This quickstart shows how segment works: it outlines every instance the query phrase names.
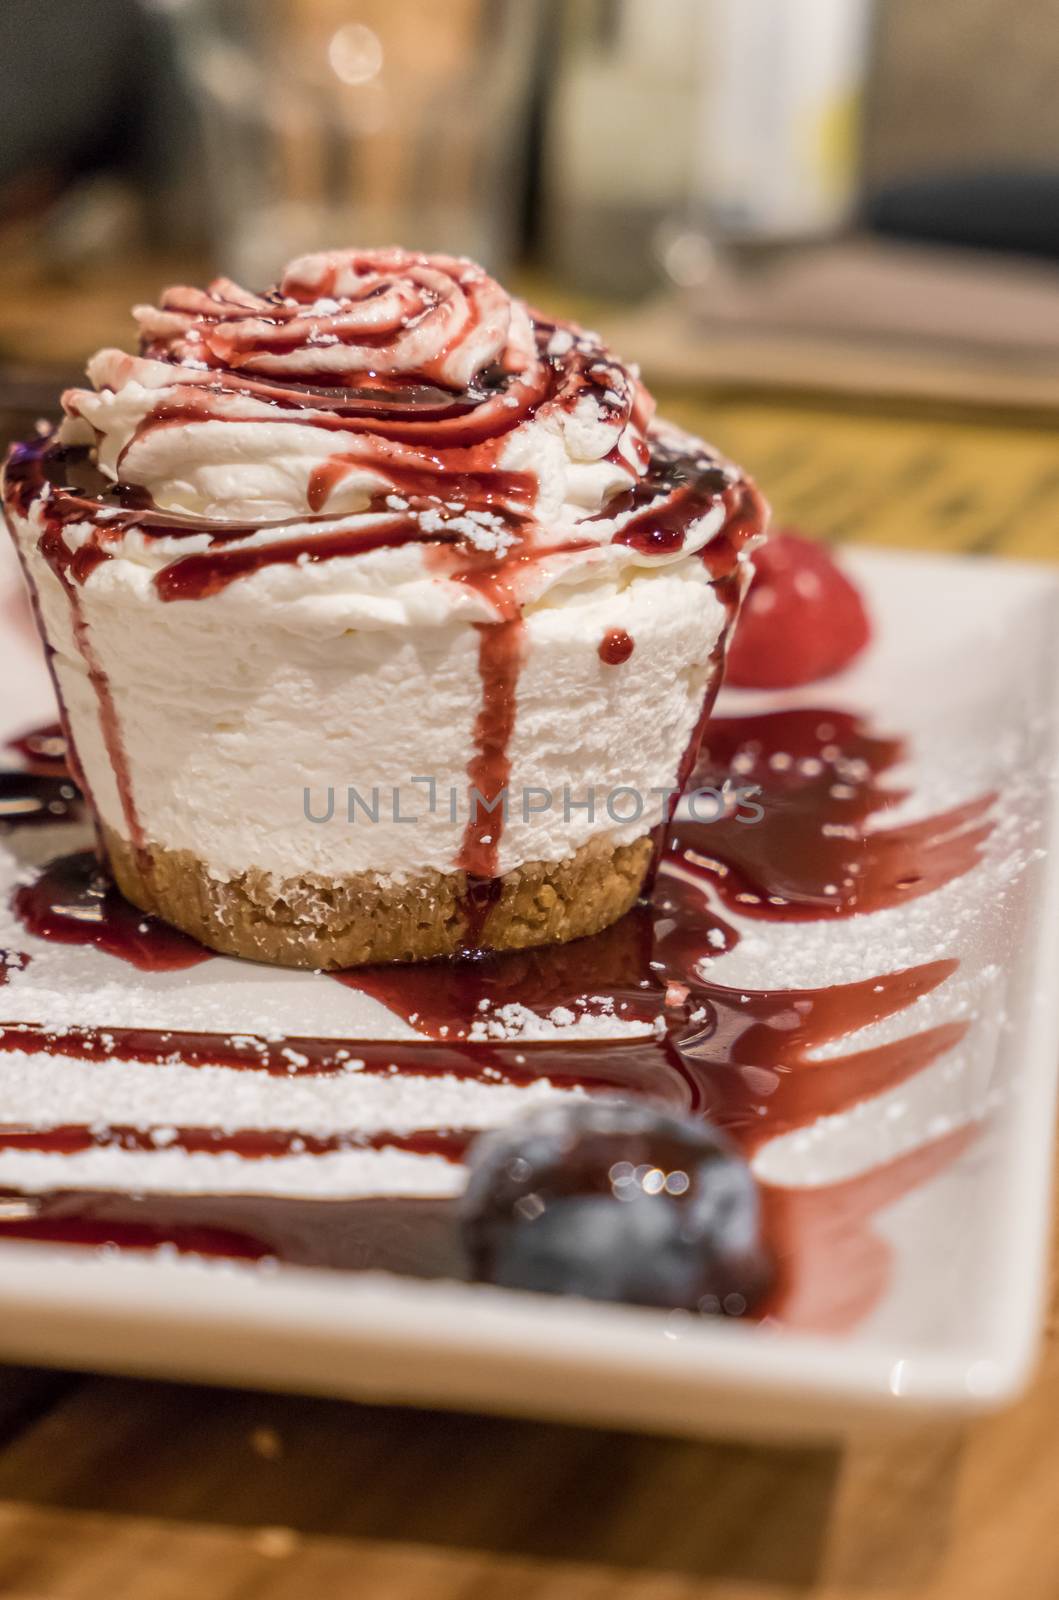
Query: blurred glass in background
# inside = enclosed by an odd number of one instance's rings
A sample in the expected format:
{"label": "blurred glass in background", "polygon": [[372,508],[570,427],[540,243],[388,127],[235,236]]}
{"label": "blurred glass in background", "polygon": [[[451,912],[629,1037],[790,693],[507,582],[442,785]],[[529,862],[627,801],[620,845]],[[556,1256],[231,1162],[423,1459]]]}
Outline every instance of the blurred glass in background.
{"label": "blurred glass in background", "polygon": [[268,283],[292,254],[351,241],[367,246],[399,241],[406,246],[473,256],[499,271],[508,264],[518,241],[529,138],[527,120],[537,57],[541,11],[539,0],[230,0],[180,0],[169,7],[170,23],[199,117],[204,147],[204,191],[214,252],[243,283]]}
{"label": "blurred glass in background", "polygon": [[701,281],[718,246],[770,245],[830,234],[850,222],[859,198],[859,131],[868,57],[870,0],[798,0],[798,5],[756,0],[566,0],[548,127],[545,174],[545,238],[557,268],[586,288],[609,293],[641,293],[665,271],[678,284]]}
{"label": "blurred glass in background", "polygon": [[1009,362],[1013,393],[1032,363],[1055,365],[1059,351],[1059,94],[1058,0],[660,0],[47,0],[0,0],[0,287],[0,363],[62,361],[124,336],[127,305],[151,283],[226,273],[262,287],[292,255],[319,248],[390,243],[475,256],[501,276],[528,267],[532,293],[644,300],[632,341],[657,371],[715,381],[889,382],[877,354],[977,347],[981,360]]}
{"label": "blurred glass in background", "polygon": [[635,295],[668,280],[683,286],[706,278],[719,248],[749,257],[866,224],[897,234],[1059,255],[1059,28],[1054,0],[740,0],[90,0],[2,0],[0,7],[0,262],[32,259],[40,274],[58,276],[131,243],[205,254],[213,266],[264,283],[289,254],[336,243],[390,241],[475,255],[500,272],[529,249],[577,289]]}

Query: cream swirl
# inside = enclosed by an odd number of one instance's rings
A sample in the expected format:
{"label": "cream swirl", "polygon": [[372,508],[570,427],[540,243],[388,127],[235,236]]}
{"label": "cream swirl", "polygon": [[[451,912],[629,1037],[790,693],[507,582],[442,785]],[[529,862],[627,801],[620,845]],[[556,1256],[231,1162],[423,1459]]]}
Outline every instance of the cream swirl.
{"label": "cream swirl", "polygon": [[178,361],[205,360],[209,366],[298,378],[402,375],[461,390],[488,365],[500,362],[506,371],[524,371],[536,363],[532,326],[523,306],[473,262],[445,256],[422,256],[394,249],[383,251],[340,251],[302,256],[289,265],[277,289],[264,296],[249,293],[222,277],[204,291],[180,286],[166,291],[160,307],[141,306],[134,309],[147,354]]}
{"label": "cream swirl", "polygon": [[80,583],[108,563],[104,584],[149,582],[161,600],[269,594],[310,626],[325,604],[335,626],[379,626],[439,617],[510,618],[551,591],[557,605],[578,586],[692,558],[715,579],[731,571],[742,547],[761,530],[761,508],[742,476],[699,441],[652,422],[653,402],[639,381],[593,334],[532,312],[471,262],[391,251],[315,254],[292,263],[276,288],[254,295],[223,278],[204,289],[166,290],[158,307],[139,307],[140,354],[103,349],[88,364],[93,387],[66,392],[61,437],[27,449],[9,468],[9,488],[26,507],[41,490],[42,547],[54,569]]}
{"label": "cream swirl", "polygon": [[108,478],[147,489],[157,507],[217,521],[252,519],[267,522],[323,511],[336,516],[370,512],[389,491],[486,509],[505,508],[555,523],[600,511],[609,495],[629,486],[643,471],[651,401],[633,374],[581,329],[532,318],[526,306],[469,261],[389,251],[312,254],[292,263],[275,289],[257,296],[222,278],[203,290],[177,286],[166,291],[159,307],[138,306],[141,354],[104,349],[88,363],[93,389],[67,391],[65,440],[95,443],[98,466]]}

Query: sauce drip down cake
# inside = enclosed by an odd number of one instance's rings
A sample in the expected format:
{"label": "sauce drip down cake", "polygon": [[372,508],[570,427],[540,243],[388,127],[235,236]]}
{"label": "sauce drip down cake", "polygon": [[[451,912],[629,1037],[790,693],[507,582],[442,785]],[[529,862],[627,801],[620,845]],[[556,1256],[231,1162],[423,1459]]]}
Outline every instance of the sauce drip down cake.
{"label": "sauce drip down cake", "polygon": [[73,760],[117,884],[128,899],[223,953],[313,968],[428,959],[470,949],[521,949],[594,934],[622,917],[641,893],[661,828],[693,766],[766,510],[751,482],[703,443],[657,421],[645,387],[594,335],[534,313],[469,261],[391,251],[321,253],[292,262],[275,290],[253,295],[228,281],[165,291],[159,306],[137,307],[140,354],[103,349],[88,364],[91,387],[66,392],[62,426],[14,449],[5,468],[4,507],[36,604]]}

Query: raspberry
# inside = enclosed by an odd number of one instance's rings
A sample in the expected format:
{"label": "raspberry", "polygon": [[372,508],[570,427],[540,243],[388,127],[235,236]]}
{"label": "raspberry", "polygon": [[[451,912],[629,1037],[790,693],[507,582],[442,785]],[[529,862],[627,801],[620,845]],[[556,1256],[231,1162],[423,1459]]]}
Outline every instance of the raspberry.
{"label": "raspberry", "polygon": [[871,628],[859,591],[837,565],[828,548],[813,540],[785,531],[774,536],[753,554],[754,576],[742,609],[728,654],[726,683],[745,688],[785,688],[805,684],[834,674],[847,665],[869,643]]}

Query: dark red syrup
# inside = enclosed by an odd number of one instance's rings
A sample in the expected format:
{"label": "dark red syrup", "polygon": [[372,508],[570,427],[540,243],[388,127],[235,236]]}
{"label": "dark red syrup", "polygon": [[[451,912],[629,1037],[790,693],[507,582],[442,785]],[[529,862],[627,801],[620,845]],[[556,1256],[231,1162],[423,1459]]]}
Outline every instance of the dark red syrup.
{"label": "dark red syrup", "polygon": [[420,1155],[432,1155],[459,1164],[475,1134],[454,1129],[403,1131],[385,1130],[327,1135],[283,1129],[250,1129],[230,1131],[215,1127],[183,1127],[166,1129],[163,1143],[152,1130],[128,1125],[91,1126],[72,1124],[52,1127],[45,1130],[7,1126],[0,1128],[0,1149],[25,1150],[48,1154],[72,1155],[96,1148],[144,1152],[175,1148],[191,1153],[234,1154],[245,1160],[263,1160],[295,1155],[321,1156],[349,1150],[390,1148]]}
{"label": "dark red syrup", "polygon": [[[479,659],[483,698],[467,780],[469,818],[458,862],[468,882],[460,911],[463,946],[473,949],[486,940],[489,917],[500,891],[495,883],[503,814],[492,809],[509,773],[508,750],[516,712],[522,624],[515,580],[526,564],[584,547],[583,537],[553,545],[542,542],[528,512],[537,489],[535,475],[497,467],[507,434],[544,404],[570,411],[589,395],[611,423],[647,428],[646,397],[590,338],[578,335],[559,357],[548,353],[555,327],[542,319],[537,329],[538,361],[530,376],[483,372],[463,394],[447,393],[430,380],[395,385],[369,373],[359,386],[333,389],[223,368],[230,317],[245,314],[217,303],[217,316],[206,313],[202,348],[215,368],[204,382],[173,361],[176,398],[167,394],[138,427],[123,456],[152,431],[234,417],[230,398],[240,393],[270,407],[274,420],[300,422],[310,410],[313,423],[350,435],[349,444],[315,468],[308,488],[310,516],[274,525],[291,535],[248,544],[254,524],[216,522],[159,511],[142,488],[106,481],[86,450],[58,445],[46,436],[13,449],[7,465],[7,500],[20,512],[36,502],[42,513],[40,548],[68,595],[75,637],[97,697],[101,727],[130,839],[148,882],[152,869],[116,705],[81,608],[80,588],[131,527],[148,539],[208,534],[211,548],[172,560],[155,575],[156,592],[165,603],[198,601],[265,567],[327,560],[418,542],[447,577],[477,588],[497,614],[496,624],[482,625]],[[765,507],[749,485],[698,445],[690,455],[637,435],[645,478],[605,507],[605,516],[634,512],[616,539],[649,553],[668,554],[682,547],[696,520],[723,507],[723,526],[700,553],[730,611],[734,610],[734,574],[739,551],[764,525]],[[321,528],[328,499],[347,473],[368,468],[385,485],[367,507],[379,520],[369,529]],[[508,536],[493,556],[460,533],[460,518],[485,511]],[[304,321],[277,302],[276,349],[287,349]],[[693,761],[709,708],[706,704],[679,771],[682,780]],[[90,536],[71,548],[64,537],[69,522],[91,525]],[[254,349],[271,350],[267,317],[256,333]]]}
{"label": "dark red syrup", "polygon": [[[385,469],[391,492],[411,500],[430,501],[469,505],[476,509],[503,510],[509,506],[524,507],[532,503],[537,485],[534,474],[504,470],[491,465],[499,452],[494,443],[488,442],[462,452],[460,462],[452,460],[444,466],[425,463],[409,464],[391,455],[387,456]],[[306,497],[312,513],[323,512],[333,492],[354,469],[378,468],[379,463],[361,454],[334,454],[313,471]]]}
{"label": "dark red syrup", "polygon": [[[360,1073],[455,1077],[525,1086],[540,1078],[588,1092],[640,1095],[711,1119],[749,1156],[767,1140],[838,1113],[907,1081],[960,1042],[966,1023],[952,1019],[873,1047],[820,1057],[821,1049],[901,1011],[946,982],[956,965],[945,961],[819,990],[736,990],[714,982],[703,964],[737,942],[737,930],[708,907],[707,894],[726,865],[734,872],[747,859],[729,844],[736,823],[717,823],[709,868],[690,858],[684,823],[658,877],[652,900],[597,937],[539,950],[337,974],[341,981],[384,1002],[433,1038],[389,1043],[304,1037],[281,1040],[149,1030],[87,1029],[54,1034],[21,1024],[0,1029],[0,1051],[43,1052],[99,1062],[179,1063],[282,1075]],[[453,1205],[391,1200],[307,1203],[277,1198],[55,1193],[22,1198],[27,1214],[0,1223],[0,1235],[147,1249],[165,1242],[190,1251],[314,1264],[349,1270],[364,1266],[441,1276],[467,1276]],[[796,888],[802,918],[835,914],[818,874],[834,871],[836,841],[857,860],[861,826],[897,796],[877,782],[901,757],[899,741],[876,739],[848,714],[816,710],[718,720],[697,782],[761,779],[763,809],[779,801],[790,845],[752,858],[760,895],[750,914],[785,920]],[[805,1191],[761,1184],[768,1240],[778,1267],[777,1287],[757,1315],[798,1327],[842,1328],[871,1308],[886,1282],[887,1248],[871,1229],[874,1214],[957,1158],[973,1135],[965,1129],[850,1181]],[[98,1147],[231,1151],[257,1161],[369,1147],[409,1149],[459,1160],[470,1135],[457,1129],[315,1135],[297,1130],[176,1128],[158,1143],[148,1128],[68,1126],[44,1131],[15,1126],[0,1130],[0,1147],[73,1152]],[[124,903],[84,855],[65,862],[18,895],[18,910],[42,936],[91,942],[153,969],[190,964],[208,953]],[[650,1035],[605,1040],[490,1038],[488,1024],[510,1003],[563,1021],[586,1012],[657,1024]],[[950,850],[950,824],[920,824],[902,847],[900,870],[937,884],[966,871],[978,854]],[[821,761],[843,792],[820,787],[820,773],[769,759]],[[873,878],[871,905],[908,887]],[[842,834],[831,834],[835,805],[846,807]]]}
{"label": "dark red syrup", "polygon": [[936,815],[887,828],[866,825],[906,797],[904,792],[879,782],[902,758],[903,742],[871,734],[856,715],[824,709],[798,709],[712,721],[691,788],[720,788],[725,782],[758,788],[762,816],[753,824],[730,817],[717,821],[677,821],[670,834],[669,851],[674,863],[707,879],[728,908],[743,915],[772,920],[803,920],[877,910],[897,905],[935,890],[974,867],[992,828],[986,815],[995,798],[987,794]]}
{"label": "dark red syrup", "polygon": [[[656,917],[652,908],[640,905],[611,927],[590,938],[523,951],[482,953],[459,960],[357,968],[329,975],[342,984],[373,997],[424,1033],[449,1040],[464,1039],[472,1029],[482,1033],[490,1017],[506,1006],[517,1005],[546,1018],[555,1010],[580,1016],[612,1013],[621,1021],[651,1022],[661,1013],[666,984],[653,964]],[[687,891],[697,947],[715,956],[735,941],[735,933],[711,913],[701,892],[692,887]]]}
{"label": "dark red syrup", "polygon": [[442,1077],[528,1087],[545,1078],[565,1086],[623,1094],[644,1093],[679,1110],[696,1104],[699,1090],[678,1059],[654,1038],[625,1038],[606,1051],[590,1040],[557,1040],[539,1044],[529,1051],[509,1043],[468,1044],[464,1041],[416,1040],[407,1045],[381,1041],[289,1036],[276,1041],[245,1034],[229,1035],[168,1030],[113,1028],[65,1029],[56,1035],[37,1025],[12,1024],[0,1027],[0,1052],[48,1054],[99,1063],[127,1061],[262,1073],[275,1077],[330,1077],[352,1074],[390,1078],[403,1072],[426,1078]]}
{"label": "dark red syrup", "polygon": [[873,1227],[874,1218],[906,1195],[941,1175],[972,1146],[978,1129],[967,1125],[930,1141],[850,1179],[811,1187],[785,1187],[759,1181],[765,1232],[780,1272],[776,1289],[757,1315],[766,1322],[814,1333],[841,1333],[856,1325],[876,1306],[890,1282],[892,1247]]}
{"label": "dark red syrup", "polygon": [[20,760],[20,766],[13,770],[0,770],[0,828],[60,823],[78,820],[83,814],[81,795],[69,772],[66,755],[66,743],[59,724],[51,723],[10,740],[6,748]]}
{"label": "dark red syrup", "polygon": [[388,1271],[421,1278],[467,1279],[468,1269],[453,1204],[407,1198],[321,1202],[288,1197],[164,1194],[150,1196],[109,1191],[63,1190],[36,1197],[8,1194],[6,1210],[13,1202],[26,1212],[16,1220],[0,1220],[0,1237],[90,1248],[153,1251],[166,1247],[197,1256],[252,1262],[270,1259],[296,1265],[346,1271]]}
{"label": "dark red syrup", "polygon": [[66,741],[60,722],[49,722],[8,741],[4,748],[19,758],[26,771],[38,775],[65,779],[70,777]]}
{"label": "dark red syrup", "polygon": [[[474,753],[468,768],[470,813],[456,865],[473,879],[496,879],[498,854],[504,820],[500,799],[510,776],[509,748],[515,722],[517,688],[523,650],[523,624],[519,617],[501,622],[479,625],[479,669],[483,690],[482,703],[474,729]],[[479,942],[471,937],[467,942],[471,946]]]}
{"label": "dark red syrup", "polygon": [[[604,959],[597,947],[608,935],[551,948],[552,961],[530,962],[524,954],[450,964],[447,979],[442,963],[343,974],[343,981],[375,996],[430,1032],[441,1030],[503,1082],[519,1056],[539,1075],[600,1089],[597,1071],[612,1072],[624,1061],[623,1082],[641,1080],[650,1096],[678,1109],[701,1113],[729,1133],[748,1153],[772,1137],[839,1111],[901,1083],[959,1042],[966,1028],[962,1023],[943,1024],[868,1050],[815,1061],[818,1049],[901,1011],[946,981],[957,964],[942,961],[849,984],[809,990],[730,989],[701,976],[701,962],[719,953],[708,936],[712,921],[695,915],[698,891],[661,875],[655,906],[636,910],[611,932]],[[628,1021],[658,1021],[658,1036],[605,1040],[468,1043],[466,1035],[492,1013],[479,1010],[482,997],[493,1007],[514,1002],[546,1016],[566,996],[585,995],[587,978],[599,1010]],[[403,1064],[420,1059],[426,1045],[388,1046]]]}
{"label": "dark red syrup", "polygon": [[[947,980],[954,963],[937,964],[829,990],[782,992],[737,991],[701,982],[675,1006],[666,1036],[623,1040],[445,1044],[403,1041],[387,1045],[303,1039],[275,1042],[114,1029],[60,1036],[45,1045],[55,1053],[99,1059],[226,1064],[237,1070],[320,1072],[364,1070],[415,1075],[454,1071],[482,1082],[528,1082],[534,1075],[597,1092],[643,1093],[662,1103],[708,1115],[749,1155],[768,1138],[840,1111],[906,1081],[958,1041],[963,1024],[950,1023],[868,1050],[815,1060],[819,1046],[899,1011]],[[367,1267],[433,1276],[468,1276],[452,1203],[404,1200],[311,1202],[259,1197],[93,1194],[59,1190],[24,1199],[26,1215],[0,1221],[0,1236],[148,1250],[166,1242],[183,1251],[281,1260],[351,1270]],[[851,1181],[806,1191],[762,1184],[767,1236],[777,1267],[777,1286],[758,1316],[819,1330],[845,1326],[870,1309],[885,1283],[887,1250],[869,1226],[876,1212],[962,1154],[970,1136],[965,1130]],[[166,1129],[163,1140],[140,1128],[69,1126],[42,1131],[10,1126],[0,1131],[0,1147],[69,1153],[105,1146],[142,1151],[172,1147],[265,1160],[381,1145],[459,1160],[470,1135],[457,1129],[318,1136],[293,1130]],[[0,1048],[40,1048],[46,1041],[7,1029]],[[662,965],[640,981],[660,985],[671,973],[663,932]],[[358,1064],[338,1059],[344,1049]]]}
{"label": "dark red syrup", "polygon": [[[63,771],[48,775],[63,777],[68,775],[91,807],[91,797],[72,737],[69,718],[61,686],[55,669],[54,652],[47,642],[36,586],[17,540],[15,546],[25,581],[25,591],[37,633],[43,645],[45,661],[55,694],[59,723],[46,725],[39,733],[51,734],[58,725],[65,744]],[[14,446],[5,465],[5,491],[10,494],[13,504],[25,510],[32,497],[38,474],[41,470],[39,452],[35,455],[29,447]],[[6,499],[3,508],[6,523],[8,510]]]}
{"label": "dark red syrup", "polygon": [[[899,1011],[947,981],[954,964],[940,962],[847,985],[806,991],[732,990],[711,981],[704,963],[737,941],[737,929],[709,908],[710,892],[737,913],[783,920],[867,911],[927,892],[974,866],[986,833],[987,798],[925,822],[872,832],[864,825],[899,797],[876,782],[900,752],[836,712],[791,713],[715,723],[695,782],[761,784],[760,824],[680,822],[654,883],[651,900],[598,938],[536,952],[340,974],[340,980],[382,1000],[434,1039],[393,1043],[301,1039],[278,1042],[144,1030],[84,1030],[56,1036],[12,1025],[0,1033],[0,1049],[277,1072],[375,1071],[525,1084],[541,1077],[589,1090],[641,1094],[712,1118],[749,1155],[766,1139],[846,1109],[909,1079],[957,1042],[965,1025],[952,1021],[873,1048],[817,1059],[819,1049]],[[575,338],[562,358],[547,354],[553,329],[541,321],[533,377],[481,374],[466,393],[446,393],[427,372],[415,391],[377,379],[339,391],[239,371],[232,330],[219,325],[204,342],[211,370],[205,383],[173,373],[183,400],[161,404],[136,433],[208,420],[240,393],[271,406],[270,419],[325,427],[345,436],[310,488],[315,523],[347,470],[367,464],[404,497],[490,510],[513,534],[507,551],[491,558],[430,523],[424,538],[420,503],[398,508],[367,537],[385,545],[421,538],[450,576],[479,588],[498,618],[481,629],[482,704],[467,785],[495,797],[505,783],[522,645],[512,578],[519,565],[548,554],[525,512],[536,487],[496,469],[502,437],[545,404],[571,409],[587,394],[615,420],[647,425],[646,401],[587,339]],[[370,1264],[431,1275],[466,1274],[451,1204],[414,1201],[330,1201],[59,1192],[15,1198],[28,1214],[0,1221],[0,1235],[132,1248],[175,1247],[254,1260],[265,1255],[349,1270]],[[365,536],[311,528],[262,546],[245,544],[253,524],[211,524],[158,511],[140,489],[103,485],[86,452],[64,451],[46,439],[15,449],[8,463],[8,501],[24,511],[49,483],[40,548],[66,590],[133,845],[143,838],[115,707],[80,609],[79,589],[130,526],[147,538],[210,533],[211,549],[172,561],[155,580],[164,602],[196,600],[268,563],[326,559],[365,550]],[[762,1185],[769,1242],[778,1264],[779,1285],[763,1315],[800,1326],[841,1327],[870,1308],[885,1281],[885,1250],[870,1228],[875,1212],[956,1158],[970,1135],[951,1136],[851,1182],[806,1192]],[[721,509],[720,529],[699,554],[724,605],[735,611],[738,555],[764,524],[756,490],[703,450],[689,454],[639,439],[644,477],[600,514],[630,517],[615,538],[649,556],[679,553],[703,515]],[[15,897],[24,924],[40,937],[95,945],[148,971],[181,968],[209,958],[193,941],[129,906],[86,855],[55,863]],[[176,1128],[159,1141],[148,1128],[68,1126],[42,1131],[12,1126],[0,1131],[0,1145],[71,1152],[93,1148],[231,1150],[259,1161],[379,1144],[457,1158],[468,1135],[456,1129],[317,1137],[296,1130]],[[648,1037],[541,1041],[473,1038],[505,1003],[567,1019],[585,1010],[659,1023]],[[478,943],[496,897],[499,830],[485,808],[464,839],[466,943]],[[289,348],[297,321],[276,303],[275,331],[260,347]],[[710,705],[705,704],[680,768],[681,783],[692,774]],[[62,536],[68,521],[92,521],[92,535],[72,551]]]}
{"label": "dark red syrup", "polygon": [[220,591],[236,580],[272,566],[322,562],[338,557],[360,555],[375,550],[422,542],[422,536],[417,527],[403,519],[392,517],[386,523],[370,530],[343,531],[324,533],[244,547],[224,547],[179,558],[160,570],[154,580],[159,597],[166,602],[202,600]]}
{"label": "dark red syrup", "polygon": [[[388,1043],[299,1038],[282,1041],[107,1028],[50,1036],[19,1026],[0,1033],[0,1049],[50,1052],[93,1060],[175,1061],[281,1074],[358,1072],[461,1076],[483,1082],[527,1084],[539,1077],[592,1092],[639,1094],[711,1118],[749,1156],[767,1140],[841,1111],[909,1080],[960,1041],[966,1024],[952,1020],[870,1048],[819,1057],[821,1048],[903,1010],[947,981],[956,964],[948,961],[820,990],[733,990],[704,977],[702,963],[736,941],[735,928],[709,910],[702,886],[681,876],[671,855],[658,878],[654,899],[596,938],[534,951],[341,974],[342,981],[380,999],[440,1040]],[[453,1205],[412,1201],[292,1202],[276,1199],[56,1193],[26,1201],[30,1215],[0,1224],[1,1235],[150,1249],[163,1241],[190,1251],[281,1259],[348,1270],[364,1266],[441,1276],[467,1276]],[[758,1315],[792,1326],[835,1329],[847,1326],[874,1304],[886,1280],[888,1251],[871,1227],[875,1213],[958,1158],[972,1135],[966,1129],[846,1182],[805,1191],[762,1183],[767,1234],[778,1267],[778,1286]],[[553,1010],[609,1012],[626,1020],[662,1020],[657,1034],[614,1040],[467,1040],[470,1030],[512,1002],[548,1016]],[[321,1142],[294,1130],[241,1130],[225,1134],[190,1127],[176,1130],[175,1142],[187,1149],[235,1149],[257,1160],[357,1146],[357,1132]],[[815,712],[817,732],[884,773],[900,756],[896,741],[871,743],[859,725],[835,712]],[[748,741],[791,755],[791,725],[774,718],[722,719],[710,752],[744,750]],[[144,1130],[65,1128],[54,1133],[64,1149],[104,1144],[153,1149]],[[415,1148],[456,1158],[467,1135],[444,1129]],[[14,1128],[0,1137],[35,1149],[53,1135]],[[371,1140],[397,1148],[414,1135],[382,1132]],[[809,915],[830,915],[830,897],[809,898]],[[790,771],[764,762],[762,776]],[[953,875],[961,863],[944,856]]]}
{"label": "dark red syrup", "polygon": [[211,953],[185,934],[127,902],[90,850],[56,858],[31,882],[16,889],[12,905],[29,933],[56,943],[93,946],[122,959],[140,970],[157,972],[184,969],[211,959]]}
{"label": "dark red syrup", "polygon": [[661,448],[655,452],[647,471],[634,485],[611,500],[601,514],[609,518],[632,513],[614,540],[649,555],[668,555],[682,550],[691,527],[729,495],[735,481],[726,468],[706,455],[689,457]]}
{"label": "dark red syrup", "polygon": [[605,634],[598,648],[600,659],[606,664],[614,666],[622,664],[630,658],[634,649],[634,641],[625,629],[613,628]]}

